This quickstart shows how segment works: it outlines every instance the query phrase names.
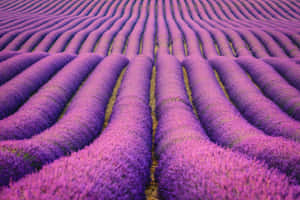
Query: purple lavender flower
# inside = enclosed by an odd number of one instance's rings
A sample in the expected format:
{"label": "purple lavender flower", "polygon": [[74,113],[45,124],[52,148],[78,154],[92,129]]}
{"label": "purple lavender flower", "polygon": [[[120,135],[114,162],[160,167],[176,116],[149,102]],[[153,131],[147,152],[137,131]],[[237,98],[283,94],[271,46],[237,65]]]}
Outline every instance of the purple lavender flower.
{"label": "purple lavender flower", "polygon": [[[6,200],[24,197],[26,199],[53,199],[57,198],[64,199],[145,199],[144,190],[150,179],[151,151],[151,120],[150,109],[145,109],[148,105],[149,98],[146,102],[141,104],[143,108],[132,103],[121,108],[122,103],[125,99],[119,100],[119,97],[133,96],[136,98],[130,98],[132,102],[140,103],[140,98],[147,98],[137,92],[140,88],[149,89],[150,85],[150,80],[152,69],[152,63],[150,59],[144,56],[138,56],[130,62],[123,81],[117,100],[117,107],[115,107],[109,125],[99,137],[91,144],[82,150],[60,159],[44,167],[41,171],[27,176],[16,183],[12,184],[10,188],[4,188],[0,193],[0,199],[7,199]],[[129,86],[138,90],[123,91],[123,88],[129,88]],[[140,76],[149,77],[144,79],[139,79]],[[149,97],[149,91],[148,89],[147,97]],[[150,126],[146,125],[150,122]]]}
{"label": "purple lavender flower", "polygon": [[[0,178],[3,184],[8,184],[10,179],[15,180],[37,169],[39,169],[44,165],[53,161],[58,158],[80,149],[91,142],[97,135],[101,129],[104,121],[105,113],[105,108],[113,89],[114,84],[121,70],[128,62],[127,58],[119,55],[115,55],[103,59],[88,78],[80,89],[73,98],[61,119],[52,126],[39,134],[29,139],[13,141],[11,140],[0,142],[0,151],[8,151],[16,154],[19,158],[18,162],[23,162],[23,164],[15,164],[13,170],[20,170],[24,164],[30,165],[24,173],[10,173],[10,177],[1,172],[0,175],[4,176]],[[85,70],[92,69],[94,65],[102,58],[96,55],[92,56],[88,54],[81,56],[76,62],[76,58],[74,61],[78,67],[77,71],[79,72],[81,67],[77,64],[84,63],[85,65]],[[76,74],[76,71],[71,71],[69,75]],[[67,67],[66,71],[70,71]]]}

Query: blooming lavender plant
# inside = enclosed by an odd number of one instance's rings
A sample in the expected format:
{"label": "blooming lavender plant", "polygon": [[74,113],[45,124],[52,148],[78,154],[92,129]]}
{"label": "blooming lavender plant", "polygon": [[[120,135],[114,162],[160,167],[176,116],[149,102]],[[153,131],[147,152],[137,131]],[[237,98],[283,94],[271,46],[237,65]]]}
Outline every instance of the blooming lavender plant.
{"label": "blooming lavender plant", "polygon": [[300,120],[300,93],[297,89],[292,86],[283,78],[269,65],[262,61],[249,57],[251,58],[242,58],[235,60],[239,65],[249,73],[255,82],[261,89],[265,94],[275,102],[284,110],[290,115],[294,117],[295,119]]}
{"label": "blooming lavender plant", "polygon": [[[22,196],[26,199],[53,199],[57,198],[64,199],[145,199],[144,189],[149,181],[151,160],[151,119],[150,110],[148,105],[150,80],[152,69],[152,64],[151,60],[143,56],[139,56],[131,61],[124,77],[117,101],[108,126],[101,135],[90,145],[78,152],[71,154],[71,156],[62,158],[47,166],[37,173],[32,174],[15,183],[9,188],[4,188],[0,193],[0,199],[14,199]],[[142,88],[149,91],[145,96],[138,93]],[[130,98],[131,104],[122,104]],[[145,99],[146,103],[140,103],[140,98]],[[139,89],[136,92],[133,88]]]}
{"label": "blooming lavender plant", "polygon": [[228,147],[235,151],[238,151],[263,161],[271,167],[278,168],[278,169],[299,181],[300,177],[299,165],[300,159],[299,155],[300,145],[293,141],[288,140],[282,137],[272,137],[266,135],[260,130],[251,125],[239,112],[225,95],[218,83],[213,70],[206,60],[196,56],[186,57],[183,63],[187,70],[193,96],[193,101],[199,114],[199,119],[207,131],[210,138],[217,143],[225,147]]}
{"label": "blooming lavender plant", "polygon": [[299,90],[300,90],[300,69],[299,64],[297,64],[291,61],[285,59],[273,58],[267,58],[263,59],[263,61],[269,64],[277,71],[291,84]]}
{"label": "blooming lavender plant", "polygon": [[37,90],[46,82],[59,70],[66,64],[74,58],[74,56],[68,54],[62,53],[64,54],[59,54],[47,57],[41,60],[30,67],[5,84],[0,87],[0,120],[8,116],[13,113]]}
{"label": "blooming lavender plant", "polygon": [[[193,112],[190,105],[182,101],[171,101],[164,104],[165,109],[160,110],[157,114],[159,119],[155,141],[156,143],[156,151],[158,158],[158,166],[156,172],[159,194],[162,199],[266,199],[276,196],[281,199],[291,199],[296,198],[298,189],[293,184],[289,184],[287,177],[273,169],[269,169],[265,164],[249,158],[239,153],[233,152],[228,149],[224,149],[210,141],[201,126]],[[167,98],[171,98],[164,88],[170,88],[175,98],[180,95],[182,100],[188,100],[185,90],[180,64],[174,57],[167,55],[159,55],[157,63],[157,99],[158,104]]]}
{"label": "blooming lavender plant", "polygon": [[[16,180],[29,173],[40,168],[44,165],[51,162],[60,157],[82,148],[93,140],[101,130],[105,115],[105,108],[107,104],[115,82],[121,70],[129,61],[124,56],[116,55],[105,58],[96,68],[73,98],[63,116],[60,120],[48,129],[29,139],[13,141],[11,140],[0,142],[0,152],[8,152],[12,159],[3,159],[0,168],[2,170],[11,168],[10,177],[1,172],[1,185],[6,185],[10,180]],[[90,65],[94,66],[102,57],[95,55],[89,59],[83,55],[84,60],[93,62],[85,62],[85,65]],[[15,171],[22,171],[24,164],[26,170],[22,173],[15,173]],[[84,63],[80,58],[80,62]]]}
{"label": "blooming lavender plant", "polygon": [[43,58],[47,56],[47,54],[45,53],[24,53],[26,54],[17,55],[9,59],[7,59],[3,62],[0,63],[0,85],[4,84],[6,82],[27,68],[36,62]]}
{"label": "blooming lavender plant", "polygon": [[213,59],[209,60],[210,64],[217,70],[224,85],[230,97],[237,107],[242,114],[253,124],[261,129],[267,134],[274,136],[282,136],[299,142],[300,136],[300,123],[289,116],[285,113],[273,102],[262,94],[262,92],[256,87],[243,70],[239,65],[232,60],[223,57]]}
{"label": "blooming lavender plant", "polygon": [[22,139],[31,137],[34,135],[38,134],[45,129],[51,126],[57,119],[67,103],[73,95],[76,90],[84,79],[95,66],[100,62],[101,58],[100,56],[89,54],[81,55],[68,64],[51,79],[16,112],[8,117],[0,120],[0,140],[7,140]]}
{"label": "blooming lavender plant", "polygon": [[0,54],[0,62],[2,62],[10,58],[20,54],[20,52],[14,51],[1,51]]}

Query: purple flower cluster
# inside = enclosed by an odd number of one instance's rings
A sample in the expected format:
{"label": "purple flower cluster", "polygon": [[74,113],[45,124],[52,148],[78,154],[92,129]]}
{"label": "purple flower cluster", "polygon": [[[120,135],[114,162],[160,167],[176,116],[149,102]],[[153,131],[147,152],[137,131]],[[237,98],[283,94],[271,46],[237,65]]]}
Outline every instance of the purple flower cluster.
{"label": "purple flower cluster", "polygon": [[[115,82],[122,69],[129,61],[123,56],[116,55],[105,58],[96,68],[88,78],[80,89],[73,98],[62,118],[52,126],[39,134],[29,139],[13,141],[2,141],[0,144],[0,150],[5,158],[1,158],[0,169],[0,185],[8,184],[9,180],[16,180],[28,173],[40,168],[45,164],[51,162],[60,157],[70,153],[79,149],[90,143],[97,135],[101,129],[104,121],[106,104],[107,104]],[[95,64],[102,58],[98,56],[86,55],[74,60],[80,71],[79,63],[84,63],[86,69],[92,69]],[[10,174],[3,173],[9,168]],[[68,73],[75,75],[75,71]]]}
{"label": "purple flower cluster", "polygon": [[266,97],[264,95],[253,83],[242,68],[233,60],[229,59],[225,57],[217,57],[219,58],[210,59],[209,62],[216,70],[219,74],[221,79],[225,86],[226,90],[227,90],[231,100],[232,100],[239,110],[245,117],[248,120],[253,124],[262,130],[267,134],[274,136],[282,136],[296,141],[300,141],[300,123],[289,116],[279,108],[276,104]]}
{"label": "purple flower cluster", "polygon": [[8,59],[20,54],[20,52],[14,51],[1,51],[0,54],[0,62],[2,62]]}
{"label": "purple flower cluster", "polygon": [[[31,200],[36,199],[40,200],[47,199],[60,199],[64,200],[77,199],[145,199],[144,189],[149,181],[151,160],[151,129],[152,125],[149,104],[148,106],[152,67],[152,63],[150,59],[144,56],[139,56],[131,61],[125,74],[113,111],[109,125],[100,136],[93,143],[82,150],[60,159],[49,165],[45,166],[42,170],[37,173],[32,174],[15,183],[9,188],[3,188],[0,193],[0,199],[10,200],[21,198]],[[116,63],[116,61],[106,57],[106,64],[110,61]],[[115,57],[119,62],[121,57]],[[140,91],[146,91],[141,94]]]}
{"label": "purple flower cluster", "polygon": [[265,58],[264,61],[265,62],[271,65],[277,71],[286,79],[288,80],[290,84],[291,84],[299,90],[300,90],[300,68],[299,64],[296,64],[292,61],[284,59],[276,58]]}
{"label": "purple flower cluster", "polygon": [[260,130],[248,123],[234,106],[227,98],[219,85],[212,68],[206,60],[198,56],[193,56],[185,59],[183,63],[187,70],[191,86],[193,97],[193,101],[199,114],[200,121],[201,121],[211,139],[222,146],[231,148],[232,150],[237,151],[266,162],[270,167],[274,167],[279,169],[283,172],[299,181],[300,179],[300,154],[299,156],[300,147],[299,143],[288,140],[282,137],[274,137],[266,135]]}
{"label": "purple flower cluster", "polygon": [[261,89],[264,93],[264,94],[270,98],[275,102],[290,115],[296,119],[300,121],[300,93],[297,89],[292,86],[278,73],[269,65],[260,60],[249,57],[245,58],[240,58],[235,61],[249,74],[254,81]]}
{"label": "purple flower cluster", "polygon": [[[280,199],[294,199],[299,191],[298,187],[290,183],[288,178],[274,169],[270,169],[264,164],[236,152],[221,148],[209,140],[193,112],[184,88],[183,77],[180,64],[174,57],[167,55],[159,55],[157,62],[157,102],[160,109],[157,111],[159,121],[155,140],[156,144],[156,152],[158,156],[158,164],[156,175],[158,182],[159,194],[162,199],[271,199],[275,196]],[[204,86],[211,87],[208,84]]]}
{"label": "purple flower cluster", "polygon": [[[47,57],[34,64],[24,71],[16,76],[5,84],[0,87],[0,119],[2,119],[13,113],[35,92],[45,83],[59,70],[66,64],[72,60],[75,56],[64,53],[61,53],[56,55],[51,56],[47,56]],[[23,56],[22,54],[16,57]],[[14,59],[14,57],[10,59]]]}
{"label": "purple flower cluster", "polygon": [[53,124],[57,119],[67,103],[73,95],[76,90],[84,79],[89,73],[98,63],[101,59],[101,57],[93,54],[84,54],[86,55],[81,55],[68,64],[61,70],[29,99],[18,111],[4,119],[0,120],[0,140],[8,140],[28,138],[39,133]]}
{"label": "purple flower cluster", "polygon": [[17,55],[9,59],[7,59],[3,62],[1,62],[0,67],[0,85],[1,85],[9,80],[19,73],[41,59],[47,56],[47,54],[45,53],[23,53],[25,54]]}

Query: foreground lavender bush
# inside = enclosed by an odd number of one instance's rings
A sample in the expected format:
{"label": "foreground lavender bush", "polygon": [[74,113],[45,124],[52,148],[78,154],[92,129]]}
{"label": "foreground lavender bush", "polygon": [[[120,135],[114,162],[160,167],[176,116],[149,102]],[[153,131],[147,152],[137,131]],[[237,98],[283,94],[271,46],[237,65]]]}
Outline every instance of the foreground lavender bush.
{"label": "foreground lavender bush", "polygon": [[274,137],[266,135],[260,130],[248,123],[230,101],[227,99],[217,81],[212,68],[207,61],[197,56],[192,56],[185,59],[183,63],[187,70],[191,86],[193,97],[193,101],[198,112],[200,120],[207,131],[209,136],[215,141],[225,147],[229,147],[236,151],[238,151],[266,162],[271,167],[277,168],[288,175],[300,181],[300,154],[299,156],[300,146],[297,142],[291,141],[282,137]]}
{"label": "foreground lavender bush", "polygon": [[209,60],[210,63],[218,72],[222,81],[223,82],[230,97],[235,104],[243,115],[253,124],[261,129],[267,134],[274,136],[282,136],[296,141],[300,141],[300,123],[289,116],[285,113],[273,102],[262,94],[262,93],[254,84],[246,74],[244,70],[236,63],[232,60],[228,59],[224,57],[219,57],[214,59]]}
{"label": "foreground lavender bush", "polygon": [[[159,164],[156,173],[159,186],[159,194],[162,199],[271,199],[276,196],[279,199],[295,199],[299,193],[299,188],[289,183],[288,178],[274,169],[270,169],[264,164],[237,153],[222,148],[211,142],[206,135],[192,111],[191,105],[185,103],[188,99],[187,95],[182,96],[184,88],[183,79],[179,62],[174,57],[168,56],[159,56],[157,64],[157,84],[157,100],[166,99],[165,94],[160,88],[170,88],[174,94],[173,98],[168,95],[169,101],[164,104],[164,109],[158,112],[159,121],[155,140],[157,145],[156,149]],[[176,97],[181,96],[180,100]]]}
{"label": "foreground lavender bush", "polygon": [[[149,181],[151,160],[151,119],[150,110],[148,105],[149,95],[149,90],[152,65],[151,61],[147,58],[143,56],[139,56],[132,61],[129,65],[122,84],[116,104],[114,107],[110,122],[108,126],[100,136],[90,145],[84,149],[69,156],[56,161],[52,164],[46,166],[39,172],[28,176],[13,185],[9,188],[4,188],[0,193],[0,199],[10,200],[21,198],[31,200],[36,199],[40,200],[47,199],[60,199],[64,200],[79,199],[145,199],[144,189]],[[136,91],[143,90],[148,91],[145,96]],[[147,100],[143,104],[140,99]]]}
{"label": "foreground lavender bush", "polygon": [[[6,158],[4,159],[0,158],[0,170],[9,170],[9,173],[0,173],[0,185],[8,184],[9,180],[16,180],[36,169],[40,169],[44,165],[56,159],[79,149],[90,143],[95,138],[102,127],[104,121],[106,104],[107,104],[115,82],[121,70],[128,61],[125,57],[116,55],[105,58],[96,68],[86,81],[85,83],[74,97],[70,103],[62,118],[52,126],[34,137],[29,139],[13,141],[6,141],[0,142],[0,150]],[[100,57],[96,55],[89,60],[99,61]],[[92,62],[91,65],[96,64]]]}
{"label": "foreground lavender bush", "polygon": [[0,120],[0,140],[8,140],[28,138],[39,133],[53,124],[57,119],[67,103],[80,84],[89,73],[97,64],[101,59],[101,57],[93,54],[88,54],[84,55],[80,55],[61,70],[36,93],[15,113],[4,119]]}

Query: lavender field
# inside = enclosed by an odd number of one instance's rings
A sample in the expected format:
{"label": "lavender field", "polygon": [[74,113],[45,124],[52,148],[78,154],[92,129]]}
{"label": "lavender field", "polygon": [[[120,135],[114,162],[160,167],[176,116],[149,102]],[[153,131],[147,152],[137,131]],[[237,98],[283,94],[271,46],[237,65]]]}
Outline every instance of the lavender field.
{"label": "lavender field", "polygon": [[224,200],[289,200],[300,199],[300,0],[295,0],[0,0],[0,200]]}

